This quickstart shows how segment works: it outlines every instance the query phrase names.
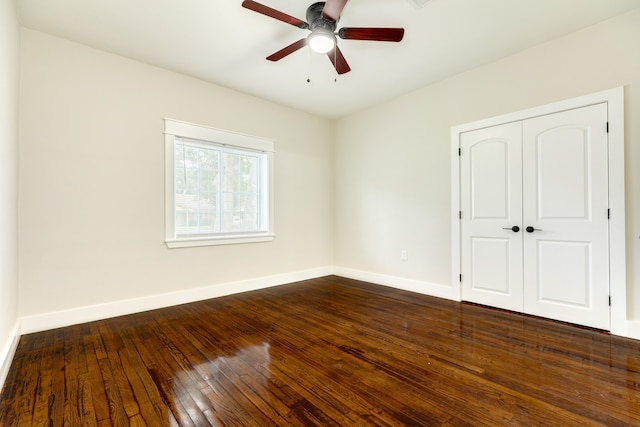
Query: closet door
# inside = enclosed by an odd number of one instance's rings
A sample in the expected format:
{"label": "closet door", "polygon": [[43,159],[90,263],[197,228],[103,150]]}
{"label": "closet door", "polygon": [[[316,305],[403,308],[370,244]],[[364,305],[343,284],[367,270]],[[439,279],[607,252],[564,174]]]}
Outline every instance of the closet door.
{"label": "closet door", "polygon": [[517,122],[464,133],[461,137],[461,207],[462,211],[461,232],[462,299],[469,301],[516,311],[523,311],[523,291],[522,216],[521,123]]}
{"label": "closet door", "polygon": [[608,330],[610,326],[609,319],[608,212],[607,104],[600,104],[525,120],[523,124],[523,211],[524,267],[524,312],[536,315]]}

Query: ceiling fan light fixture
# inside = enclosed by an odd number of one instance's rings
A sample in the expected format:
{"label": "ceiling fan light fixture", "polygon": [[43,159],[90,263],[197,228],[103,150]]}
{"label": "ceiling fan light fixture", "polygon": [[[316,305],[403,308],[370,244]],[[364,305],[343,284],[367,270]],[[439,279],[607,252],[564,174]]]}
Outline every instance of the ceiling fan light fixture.
{"label": "ceiling fan light fixture", "polygon": [[311,33],[308,37],[308,44],[311,49],[315,52],[323,54],[328,52],[332,50],[336,44],[336,38],[333,32],[322,30],[318,30]]}

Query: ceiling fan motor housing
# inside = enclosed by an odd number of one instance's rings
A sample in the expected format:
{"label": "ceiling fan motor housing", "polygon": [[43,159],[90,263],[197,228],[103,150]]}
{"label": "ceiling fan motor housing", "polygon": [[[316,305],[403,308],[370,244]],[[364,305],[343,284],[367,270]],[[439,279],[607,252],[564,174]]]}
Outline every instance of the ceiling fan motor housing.
{"label": "ceiling fan motor housing", "polygon": [[335,21],[327,19],[323,16],[322,12],[325,6],[325,2],[318,2],[309,6],[306,13],[307,22],[309,23],[309,28],[312,32],[317,30],[321,30],[327,32],[335,32],[336,27],[338,21]]}

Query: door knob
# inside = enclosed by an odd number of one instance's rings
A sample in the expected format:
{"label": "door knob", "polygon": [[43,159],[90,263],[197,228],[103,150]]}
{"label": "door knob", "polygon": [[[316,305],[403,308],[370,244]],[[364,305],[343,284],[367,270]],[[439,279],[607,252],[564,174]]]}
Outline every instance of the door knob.
{"label": "door knob", "polygon": [[542,231],[541,229],[537,229],[531,226],[527,226],[526,229],[527,232],[530,233],[534,232],[535,231]]}
{"label": "door knob", "polygon": [[520,227],[516,225],[517,226],[502,228],[505,230],[512,230],[514,232],[519,232],[520,228]]}

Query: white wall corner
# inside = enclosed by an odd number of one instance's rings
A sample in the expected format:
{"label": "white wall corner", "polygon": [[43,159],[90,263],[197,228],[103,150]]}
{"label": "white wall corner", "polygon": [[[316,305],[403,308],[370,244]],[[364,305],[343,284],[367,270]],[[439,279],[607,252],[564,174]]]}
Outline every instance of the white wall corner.
{"label": "white wall corner", "polygon": [[15,324],[11,331],[7,340],[0,349],[0,391],[2,390],[14,357],[20,337],[21,323],[20,319],[17,319]]}
{"label": "white wall corner", "polygon": [[390,287],[431,296],[452,300],[459,301],[458,287],[454,286],[438,284],[412,279],[363,271],[349,268],[335,266],[334,271],[335,275]]}
{"label": "white wall corner", "polygon": [[22,317],[20,332],[24,334],[36,332],[130,314],[199,301],[291,283],[325,276],[333,274],[333,268],[328,266],[291,272],[245,280],[212,285],[168,293],[152,295],[144,297],[117,301],[28,316]]}

